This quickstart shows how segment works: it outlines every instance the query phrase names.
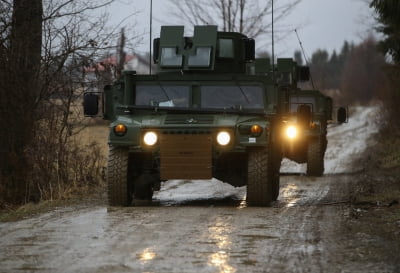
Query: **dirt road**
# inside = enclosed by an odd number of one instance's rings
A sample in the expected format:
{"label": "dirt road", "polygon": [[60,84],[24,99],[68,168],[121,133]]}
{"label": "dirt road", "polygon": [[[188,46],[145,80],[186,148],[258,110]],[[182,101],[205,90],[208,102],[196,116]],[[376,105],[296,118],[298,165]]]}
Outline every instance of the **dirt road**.
{"label": "dirt road", "polygon": [[[279,200],[271,208],[256,208],[246,207],[244,194],[245,188],[233,189],[216,180],[206,181],[172,181],[164,185],[161,191],[156,195],[152,206],[108,209],[106,205],[92,205],[85,201],[80,205],[57,209],[44,214],[20,221],[0,224],[0,272],[185,272],[395,272],[400,272],[400,256],[396,243],[378,233],[358,230],[353,221],[359,211],[348,203],[355,180],[363,179],[362,175],[346,172],[332,172],[318,179],[299,175],[286,175],[281,178],[281,188]],[[334,133],[330,139],[336,142]],[[328,153],[328,157],[337,158]]]}
{"label": "dirt road", "polygon": [[[0,272],[399,272],[400,268],[394,260],[392,264],[384,259],[365,260],[369,250],[374,255],[387,255],[374,250],[374,241],[381,238],[369,238],[367,234],[355,233],[356,237],[349,237],[349,232],[343,229],[352,215],[352,208],[342,203],[351,175],[334,175],[316,179],[296,176],[282,177],[283,183],[281,200],[271,208],[246,208],[243,201],[230,199],[218,200],[187,201],[178,205],[164,204],[156,204],[151,207],[136,207],[108,209],[104,206],[80,206],[64,208],[36,217],[14,223],[0,223],[1,247]],[[365,247],[363,240],[372,242]]]}

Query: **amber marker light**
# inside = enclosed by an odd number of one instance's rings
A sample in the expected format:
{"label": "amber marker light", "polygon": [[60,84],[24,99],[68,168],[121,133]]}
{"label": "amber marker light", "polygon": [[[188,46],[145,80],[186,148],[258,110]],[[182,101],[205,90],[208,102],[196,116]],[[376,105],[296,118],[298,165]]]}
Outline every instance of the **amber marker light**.
{"label": "amber marker light", "polygon": [[220,131],[222,132],[219,132],[217,136],[217,140],[218,144],[222,145],[220,146],[225,146],[229,144],[231,139],[231,137],[229,133],[225,131]]}
{"label": "amber marker light", "polygon": [[116,124],[118,125],[114,126],[114,130],[113,128],[115,134],[119,136],[121,136],[125,135],[127,131],[127,127],[123,124]]}
{"label": "amber marker light", "polygon": [[317,124],[313,122],[310,123],[310,128],[313,129],[315,129],[317,126]]}
{"label": "amber marker light", "polygon": [[254,136],[260,136],[262,134],[263,130],[263,128],[257,124],[255,125],[253,125],[250,129],[251,134]]}
{"label": "amber marker light", "polygon": [[156,144],[158,140],[158,137],[156,133],[151,131],[144,133],[143,139],[144,143],[149,146],[152,146]]}
{"label": "amber marker light", "polygon": [[287,127],[286,130],[286,134],[289,139],[295,139],[297,137],[298,131],[297,133],[297,128],[295,126],[291,125]]}

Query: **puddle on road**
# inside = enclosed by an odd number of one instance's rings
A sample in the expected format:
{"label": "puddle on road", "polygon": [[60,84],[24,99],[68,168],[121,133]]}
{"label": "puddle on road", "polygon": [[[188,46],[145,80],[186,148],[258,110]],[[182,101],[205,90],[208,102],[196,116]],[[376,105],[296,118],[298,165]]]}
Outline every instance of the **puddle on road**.
{"label": "puddle on road", "polygon": [[135,254],[136,258],[143,262],[147,262],[152,260],[157,256],[155,252],[150,248],[146,248],[142,252]]}

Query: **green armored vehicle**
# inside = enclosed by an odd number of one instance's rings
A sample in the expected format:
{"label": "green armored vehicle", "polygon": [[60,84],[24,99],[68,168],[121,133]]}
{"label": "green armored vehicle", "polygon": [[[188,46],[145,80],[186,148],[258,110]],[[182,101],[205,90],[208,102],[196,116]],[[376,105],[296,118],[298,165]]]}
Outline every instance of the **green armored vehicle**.
{"label": "green armored vehicle", "polygon": [[[280,103],[283,106],[283,121],[285,125],[284,135],[282,136],[283,156],[298,163],[307,163],[307,175],[320,176],[324,173],[324,156],[327,145],[327,126],[328,122],[333,120],[332,115],[332,99],[316,90],[304,90],[297,87],[297,83],[296,75],[305,74],[306,79],[310,75],[307,67],[300,69],[292,59],[282,59],[277,65],[277,83],[279,86],[279,92],[286,95]],[[345,122],[346,116],[342,116],[341,122]],[[342,108],[341,111],[346,111]]]}
{"label": "green armored vehicle", "polygon": [[[154,191],[159,189],[161,181],[176,179],[209,179],[213,177],[236,186],[247,185],[247,204],[255,206],[267,206],[279,196],[279,173],[282,156],[296,159],[297,152],[291,153],[286,147],[297,142],[287,140],[286,132],[295,119],[296,125],[301,124],[298,111],[292,111],[292,105],[311,105],[312,116],[318,115],[319,94],[309,93],[316,104],[301,98],[301,92],[292,85],[303,78],[308,78],[307,71],[284,59],[278,59],[278,65],[273,69],[268,59],[255,59],[255,42],[242,34],[231,32],[218,32],[216,26],[195,26],[193,37],[184,37],[184,26],[162,26],[160,38],[154,39],[154,60],[158,65],[158,72],[154,75],[139,75],[129,70],[111,86],[106,86],[103,95],[103,117],[111,121],[109,138],[108,183],[109,204],[113,206],[129,206],[133,199],[151,200]],[[98,95],[87,93],[84,98],[85,114],[93,116],[97,114]],[[312,118],[313,125],[309,131],[316,130],[318,122]]]}

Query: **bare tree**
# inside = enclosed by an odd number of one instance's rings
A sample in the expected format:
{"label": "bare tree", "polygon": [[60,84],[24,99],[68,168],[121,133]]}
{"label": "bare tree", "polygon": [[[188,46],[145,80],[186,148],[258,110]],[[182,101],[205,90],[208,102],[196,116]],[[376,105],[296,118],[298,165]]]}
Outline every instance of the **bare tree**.
{"label": "bare tree", "polygon": [[121,36],[119,41],[117,55],[118,53],[118,58],[116,70],[116,74],[115,76],[116,78],[121,76],[124,65],[126,58],[126,53],[124,50],[126,37],[125,36],[124,28],[121,31]]}
{"label": "bare tree", "polygon": [[[168,0],[171,5],[171,14],[177,18],[182,18],[182,23],[188,23],[192,25],[218,25],[222,31],[234,31],[246,34],[250,37],[255,38],[271,31],[271,22],[272,0],[263,1],[255,0],[199,0],[195,1],[191,0]],[[290,14],[294,7],[299,4],[302,0],[291,0],[281,4],[284,1],[274,0],[274,12],[275,22],[278,22]]]}
{"label": "bare tree", "polygon": [[[107,26],[107,14],[100,10],[115,0],[99,0],[93,1],[71,0],[0,0],[0,126],[7,129],[2,132],[0,140],[0,205],[5,200],[18,203],[31,200],[56,198],[66,186],[79,183],[96,183],[96,176],[100,174],[101,166],[97,158],[87,159],[97,153],[94,145],[85,150],[80,149],[72,136],[77,132],[77,125],[80,121],[80,95],[88,85],[82,68],[96,62],[99,57],[117,49],[119,34],[116,27],[112,28]],[[132,40],[124,38],[124,43]]]}
{"label": "bare tree", "polygon": [[[82,129],[81,94],[93,86],[98,86],[96,78],[88,79],[83,67],[92,65],[103,56],[117,51],[119,34],[116,27],[111,28],[107,25],[108,15],[103,8],[114,0],[98,0],[93,2],[70,0],[53,0],[48,2],[44,9],[43,30],[43,41],[41,75],[41,90],[38,100],[36,115],[36,126],[34,143],[28,151],[37,167],[44,170],[40,173],[32,172],[28,187],[28,195],[42,199],[57,198],[70,188],[79,185],[95,184],[99,182],[102,166],[102,159],[98,155],[98,147],[92,145],[85,150],[76,142],[74,136]],[[42,153],[37,153],[38,149]]]}

